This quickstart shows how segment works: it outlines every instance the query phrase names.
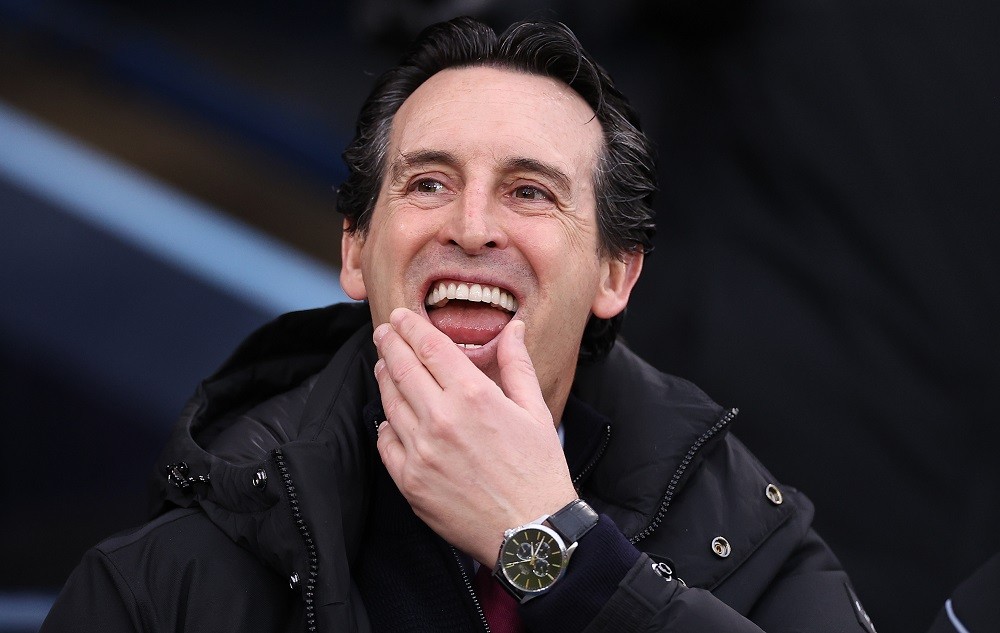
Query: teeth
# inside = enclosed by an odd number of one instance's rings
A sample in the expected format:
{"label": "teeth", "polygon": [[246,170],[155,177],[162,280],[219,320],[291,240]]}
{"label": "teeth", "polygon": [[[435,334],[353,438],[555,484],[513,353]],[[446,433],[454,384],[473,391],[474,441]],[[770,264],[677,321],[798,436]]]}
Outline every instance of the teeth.
{"label": "teeth", "polygon": [[486,303],[515,313],[518,307],[517,302],[511,294],[497,287],[483,286],[479,284],[453,283],[446,283],[442,282],[432,287],[426,298],[425,303],[431,306],[440,307],[446,304],[448,300],[455,299]]}

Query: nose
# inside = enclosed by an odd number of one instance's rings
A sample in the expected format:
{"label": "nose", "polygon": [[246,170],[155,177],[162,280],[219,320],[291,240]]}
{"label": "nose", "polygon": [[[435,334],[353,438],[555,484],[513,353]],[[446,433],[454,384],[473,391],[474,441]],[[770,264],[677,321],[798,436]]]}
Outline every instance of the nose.
{"label": "nose", "polygon": [[487,188],[477,187],[467,187],[451,207],[450,215],[442,226],[440,236],[442,243],[456,245],[469,255],[480,254],[490,249],[501,249],[507,247],[507,235],[502,223],[502,210]]}

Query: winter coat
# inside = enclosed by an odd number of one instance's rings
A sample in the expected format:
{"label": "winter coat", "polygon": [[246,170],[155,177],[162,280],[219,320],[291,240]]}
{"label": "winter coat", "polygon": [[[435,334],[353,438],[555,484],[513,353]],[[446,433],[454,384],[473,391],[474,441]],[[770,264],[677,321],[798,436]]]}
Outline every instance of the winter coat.
{"label": "winter coat", "polygon": [[[388,476],[375,450],[376,424],[384,418],[373,373],[375,357],[367,306],[347,304],[285,315],[252,335],[217,373],[203,382],[185,409],[154,475],[155,517],[149,524],[106,540],[85,555],[44,623],[42,631],[486,631],[464,558],[416,518]],[[778,483],[728,431],[737,412],[723,409],[688,382],[662,374],[619,344],[604,361],[580,366],[564,419],[567,458],[579,493],[603,516],[597,528],[582,539],[563,579],[551,591],[519,608],[530,631],[872,631],[843,569],[811,527],[813,508],[804,495]]]}

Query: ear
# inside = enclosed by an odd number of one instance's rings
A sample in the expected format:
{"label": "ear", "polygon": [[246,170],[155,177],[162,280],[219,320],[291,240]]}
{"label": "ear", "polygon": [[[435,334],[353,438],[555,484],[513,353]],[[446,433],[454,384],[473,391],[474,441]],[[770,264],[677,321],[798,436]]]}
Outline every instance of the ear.
{"label": "ear", "polygon": [[365,287],[362,269],[362,252],[365,241],[364,236],[358,231],[348,231],[349,221],[345,219],[341,245],[342,263],[340,274],[341,285],[347,295],[354,300],[363,300],[367,298],[367,292]]}
{"label": "ear", "polygon": [[602,268],[603,272],[601,282],[597,290],[592,308],[592,313],[599,318],[609,319],[615,316],[625,309],[632,290],[641,272],[644,258],[644,254],[640,251],[633,251],[618,257],[610,256],[603,261]]}

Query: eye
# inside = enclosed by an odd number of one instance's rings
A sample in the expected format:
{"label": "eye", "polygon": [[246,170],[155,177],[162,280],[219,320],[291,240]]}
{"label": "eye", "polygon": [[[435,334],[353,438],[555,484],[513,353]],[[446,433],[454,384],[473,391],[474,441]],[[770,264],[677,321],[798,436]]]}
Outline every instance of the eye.
{"label": "eye", "polygon": [[413,190],[419,193],[441,193],[445,191],[445,186],[439,181],[431,179],[424,179],[416,182],[413,186]]}
{"label": "eye", "polygon": [[513,197],[521,199],[532,200],[551,200],[550,196],[546,192],[539,188],[531,185],[523,185],[514,189],[513,193]]}

